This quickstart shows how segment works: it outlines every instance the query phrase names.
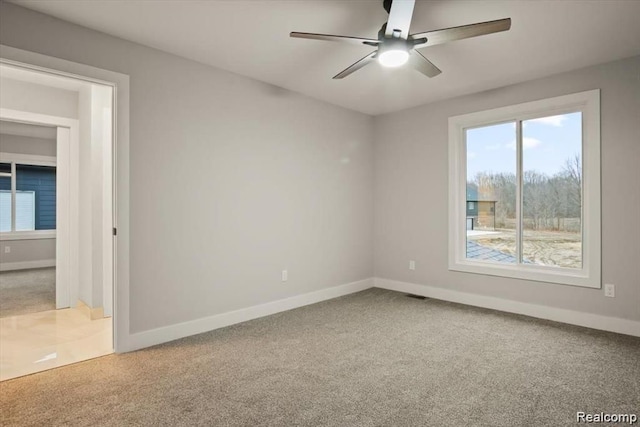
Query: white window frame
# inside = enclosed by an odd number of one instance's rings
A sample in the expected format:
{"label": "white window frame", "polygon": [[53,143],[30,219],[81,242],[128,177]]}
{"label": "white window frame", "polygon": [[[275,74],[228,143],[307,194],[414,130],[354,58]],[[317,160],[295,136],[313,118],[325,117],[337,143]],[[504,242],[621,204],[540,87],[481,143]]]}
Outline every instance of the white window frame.
{"label": "white window frame", "polygon": [[[601,288],[601,222],[600,147],[600,89],[577,93],[462,115],[449,117],[449,270],[593,288]],[[583,173],[582,242],[583,260],[581,269],[523,264],[507,264],[483,260],[466,259],[466,129],[516,121],[518,170],[518,177],[521,172],[522,161],[521,144],[521,122],[528,119],[565,114],[574,112],[582,112],[582,163]],[[522,196],[518,194],[518,208],[522,203]],[[518,233],[522,233],[522,228],[520,223]]]}
{"label": "white window frame", "polygon": [[11,165],[11,177],[12,183],[11,187],[12,197],[12,216],[11,223],[12,231],[4,232],[0,232],[0,241],[28,240],[45,239],[52,239],[56,238],[56,230],[37,230],[15,231],[15,212],[16,174],[16,165],[35,166],[42,166],[57,167],[56,157],[0,152],[0,163],[7,163]]}

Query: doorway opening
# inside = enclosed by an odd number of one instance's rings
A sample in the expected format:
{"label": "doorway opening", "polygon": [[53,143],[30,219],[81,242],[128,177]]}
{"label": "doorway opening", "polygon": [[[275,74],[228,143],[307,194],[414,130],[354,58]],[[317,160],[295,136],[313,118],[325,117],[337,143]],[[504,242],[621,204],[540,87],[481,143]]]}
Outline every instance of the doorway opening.
{"label": "doorway opening", "polygon": [[114,161],[114,87],[109,84],[3,63],[0,71],[0,209],[0,381],[109,354],[114,350],[113,316],[114,286]]}

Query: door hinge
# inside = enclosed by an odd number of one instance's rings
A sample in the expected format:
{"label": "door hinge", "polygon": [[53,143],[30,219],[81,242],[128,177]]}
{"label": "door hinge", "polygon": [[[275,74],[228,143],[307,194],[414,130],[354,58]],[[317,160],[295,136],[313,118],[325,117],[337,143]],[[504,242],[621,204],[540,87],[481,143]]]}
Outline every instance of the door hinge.
{"label": "door hinge", "polygon": [[117,228],[113,227],[113,236],[117,236]]}

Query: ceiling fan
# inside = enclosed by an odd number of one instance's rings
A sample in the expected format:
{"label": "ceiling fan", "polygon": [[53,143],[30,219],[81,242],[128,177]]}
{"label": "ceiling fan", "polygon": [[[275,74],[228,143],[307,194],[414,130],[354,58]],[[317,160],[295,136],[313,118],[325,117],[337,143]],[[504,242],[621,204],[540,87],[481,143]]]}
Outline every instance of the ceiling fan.
{"label": "ceiling fan", "polygon": [[429,77],[433,77],[441,73],[439,69],[419,52],[416,49],[472,37],[510,30],[511,19],[509,18],[419,33],[409,34],[409,29],[416,0],[383,0],[383,6],[389,14],[389,19],[382,27],[378,34],[378,39],[373,39],[345,36],[296,32],[291,32],[290,37],[341,42],[378,48],[359,60],[333,77],[333,79],[341,79],[346,77],[377,59],[381,65],[388,67],[398,67],[408,62],[416,70]]}

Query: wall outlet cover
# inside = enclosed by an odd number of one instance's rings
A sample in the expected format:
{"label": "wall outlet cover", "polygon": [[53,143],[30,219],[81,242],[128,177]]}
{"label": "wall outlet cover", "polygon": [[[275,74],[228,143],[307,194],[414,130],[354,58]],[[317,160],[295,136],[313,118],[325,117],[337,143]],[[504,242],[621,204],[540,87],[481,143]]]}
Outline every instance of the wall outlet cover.
{"label": "wall outlet cover", "polygon": [[611,297],[611,298],[615,297],[615,285],[611,284],[605,284],[604,287],[604,295],[607,297]]}

